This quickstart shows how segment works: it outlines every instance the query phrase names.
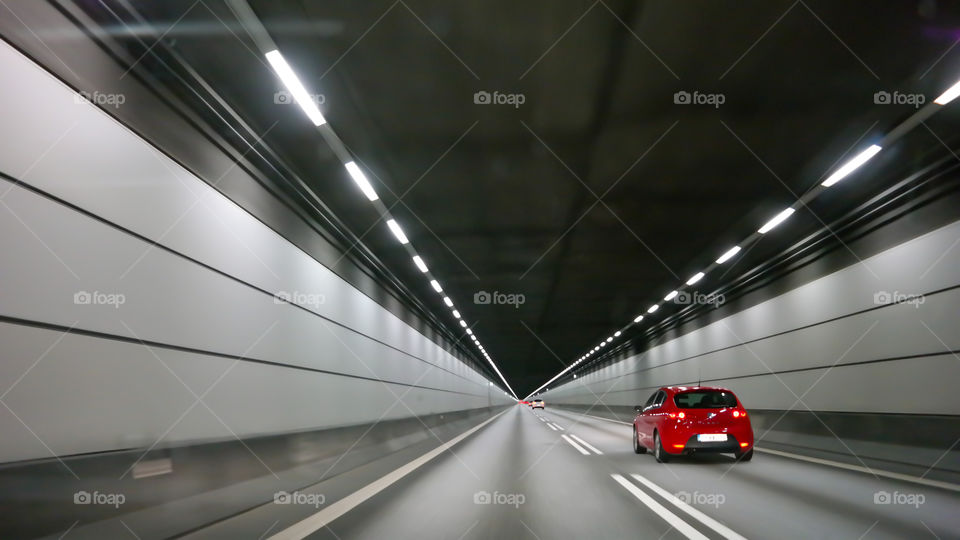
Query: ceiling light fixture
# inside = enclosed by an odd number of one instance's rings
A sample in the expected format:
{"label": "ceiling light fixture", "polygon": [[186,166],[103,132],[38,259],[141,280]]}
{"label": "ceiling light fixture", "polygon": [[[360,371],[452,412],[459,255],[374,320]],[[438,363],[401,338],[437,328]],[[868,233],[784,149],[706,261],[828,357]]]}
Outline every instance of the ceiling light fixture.
{"label": "ceiling light fixture", "polygon": [[761,234],[765,234],[789,218],[795,211],[792,207],[788,207],[776,215],[760,228],[757,232]]}
{"label": "ceiling light fixture", "polygon": [[877,144],[872,145],[842,166],[821,183],[822,186],[829,187],[835,184],[847,176],[865,163],[883,149]]}
{"label": "ceiling light fixture", "polygon": [[643,319],[643,315],[639,315],[634,319],[634,323],[638,323],[642,321]]}
{"label": "ceiling light fixture", "polygon": [[690,286],[700,281],[705,275],[703,272],[699,272],[693,276],[686,281],[686,285]]}
{"label": "ceiling light fixture", "polygon": [[416,265],[421,272],[424,273],[428,272],[428,268],[425,263],[420,256],[415,256],[414,255],[413,260]]}
{"label": "ceiling light fixture", "polygon": [[443,290],[441,286],[438,281],[434,279],[430,281],[430,284],[434,290],[438,293],[441,293]]}
{"label": "ceiling light fixture", "polygon": [[677,290],[673,290],[664,297],[664,301],[669,301],[676,297],[679,294]]}
{"label": "ceiling light fixture", "polygon": [[956,83],[934,100],[934,103],[941,105],[945,105],[955,99],[960,93],[960,81]]}
{"label": "ceiling light fixture", "polygon": [[397,222],[393,219],[388,219],[387,224],[394,235],[400,243],[405,245],[409,243],[409,240],[402,229]]}
{"label": "ceiling light fixture", "polygon": [[295,100],[314,125],[318,127],[324,125],[326,121],[316,104],[293,70],[282,55],[278,50],[273,50],[265,54],[267,59],[279,77]]}
{"label": "ceiling light fixture", "polygon": [[655,312],[659,309],[659,305],[658,304],[654,304],[648,308],[647,313],[651,314]]}
{"label": "ceiling light fixture", "polygon": [[460,319],[461,317],[461,315],[459,311],[455,309],[452,312],[455,318]]}
{"label": "ceiling light fixture", "polygon": [[378,195],[360,168],[352,161],[345,164],[345,167],[356,184],[364,194],[371,202],[379,199]]}
{"label": "ceiling light fixture", "polygon": [[453,303],[451,299],[449,297],[445,296],[443,299],[443,301],[447,306],[452,308],[453,307]]}
{"label": "ceiling light fixture", "polygon": [[741,246],[734,246],[727,251],[716,260],[716,264],[723,264],[734,256],[741,251]]}

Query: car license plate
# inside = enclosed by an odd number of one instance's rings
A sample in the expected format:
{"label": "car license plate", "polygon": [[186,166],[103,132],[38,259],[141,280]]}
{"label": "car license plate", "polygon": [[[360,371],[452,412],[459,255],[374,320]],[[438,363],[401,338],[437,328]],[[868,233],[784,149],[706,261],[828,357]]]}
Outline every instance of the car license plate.
{"label": "car license plate", "polygon": [[727,434],[700,434],[697,436],[699,442],[723,442],[727,441]]}

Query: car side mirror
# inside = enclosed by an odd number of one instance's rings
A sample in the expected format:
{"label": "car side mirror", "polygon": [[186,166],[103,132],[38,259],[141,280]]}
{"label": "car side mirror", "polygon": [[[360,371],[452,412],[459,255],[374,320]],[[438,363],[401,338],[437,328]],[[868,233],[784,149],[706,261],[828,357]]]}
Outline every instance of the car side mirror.
{"label": "car side mirror", "polygon": [[638,405],[634,407],[635,412],[642,412],[643,408],[642,406]]}

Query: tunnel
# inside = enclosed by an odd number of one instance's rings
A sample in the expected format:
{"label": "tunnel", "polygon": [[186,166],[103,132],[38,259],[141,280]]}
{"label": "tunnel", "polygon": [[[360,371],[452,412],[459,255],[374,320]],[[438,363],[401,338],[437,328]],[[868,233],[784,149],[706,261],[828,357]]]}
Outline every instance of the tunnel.
{"label": "tunnel", "polygon": [[713,0],[367,0],[3,0],[0,11],[0,538],[101,539],[887,539],[960,539],[960,99],[960,3],[946,0]]}

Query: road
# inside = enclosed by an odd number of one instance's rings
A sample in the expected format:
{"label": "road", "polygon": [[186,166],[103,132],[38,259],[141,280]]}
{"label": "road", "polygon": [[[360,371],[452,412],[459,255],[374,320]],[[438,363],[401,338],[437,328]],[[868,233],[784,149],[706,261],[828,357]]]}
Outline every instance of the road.
{"label": "road", "polygon": [[[335,519],[316,527],[310,538],[348,539],[375,538],[532,539],[577,538],[604,539],[645,538],[801,538],[805,539],[960,538],[960,493],[942,489],[759,452],[751,463],[735,463],[729,455],[709,455],[676,459],[668,464],[657,464],[652,456],[632,453],[629,425],[555,409],[534,411],[517,405],[381,490],[371,488],[355,502],[342,499]],[[288,522],[271,531],[278,538],[292,537]]]}

